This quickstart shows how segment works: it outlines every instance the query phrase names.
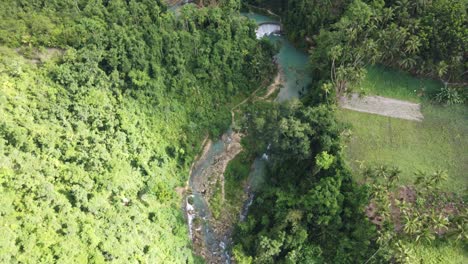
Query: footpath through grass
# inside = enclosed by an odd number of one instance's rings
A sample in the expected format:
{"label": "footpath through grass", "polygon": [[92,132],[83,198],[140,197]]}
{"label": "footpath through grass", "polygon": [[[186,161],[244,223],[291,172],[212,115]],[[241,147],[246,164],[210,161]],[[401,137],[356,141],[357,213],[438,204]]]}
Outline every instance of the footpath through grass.
{"label": "footpath through grass", "polygon": [[443,187],[448,191],[461,192],[467,188],[468,156],[468,107],[464,105],[450,106],[435,105],[417,94],[421,91],[421,84],[428,89],[434,89],[436,82],[415,78],[405,74],[380,67],[373,67],[368,70],[368,74],[362,85],[363,89],[369,94],[376,94],[421,103],[424,120],[420,122],[411,121],[340,109],[337,114],[340,120],[351,124],[352,135],[345,150],[346,156],[353,168],[357,169],[360,163],[368,165],[389,165],[398,166],[402,171],[402,183],[411,183],[414,179],[414,173],[420,170],[428,172],[433,172],[438,169],[445,169],[450,177]]}

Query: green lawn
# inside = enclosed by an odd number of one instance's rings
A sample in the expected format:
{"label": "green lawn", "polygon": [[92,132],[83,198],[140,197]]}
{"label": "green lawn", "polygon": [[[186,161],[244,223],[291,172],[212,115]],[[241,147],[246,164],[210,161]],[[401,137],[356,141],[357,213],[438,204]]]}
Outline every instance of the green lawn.
{"label": "green lawn", "polygon": [[443,86],[440,82],[432,80],[426,79],[415,78],[407,73],[386,68],[382,66],[371,66],[367,68],[367,74],[365,79],[355,88],[357,92],[361,92],[365,94],[382,96],[405,100],[415,102],[419,102],[423,100],[424,96],[435,92]]}
{"label": "green lawn", "polygon": [[[356,169],[361,162],[370,165],[376,165],[385,164],[398,166],[402,171],[402,183],[413,182],[415,172],[419,170],[431,172],[437,169],[445,169],[449,174],[449,179],[443,187],[449,191],[461,192],[467,188],[468,156],[468,107],[462,105],[446,107],[432,104],[426,99],[419,97],[414,91],[423,84],[427,87],[438,84],[431,81],[417,79],[408,75],[379,67],[373,67],[368,70],[368,75],[363,84],[363,88],[369,94],[375,94],[414,101],[422,103],[422,111],[424,118],[423,122],[418,122],[386,117],[340,109],[338,113],[339,119],[352,125],[352,135],[345,150],[346,156],[352,167]],[[392,87],[397,87],[393,92]]]}

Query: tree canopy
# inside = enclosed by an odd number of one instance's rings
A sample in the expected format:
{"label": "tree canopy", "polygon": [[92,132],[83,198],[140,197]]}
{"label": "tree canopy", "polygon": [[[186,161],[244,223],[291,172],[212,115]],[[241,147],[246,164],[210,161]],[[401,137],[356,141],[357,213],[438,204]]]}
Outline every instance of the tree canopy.
{"label": "tree canopy", "polygon": [[369,194],[366,188],[358,186],[351,178],[351,173],[347,168],[341,155],[340,134],[343,128],[334,118],[333,110],[324,105],[313,107],[304,106],[299,101],[293,101],[285,105],[261,105],[250,109],[251,117],[246,121],[250,137],[255,137],[255,149],[263,152],[268,144],[269,163],[266,184],[258,193],[246,222],[240,224],[237,231],[237,244],[234,248],[234,253],[238,260],[253,263],[313,263],[328,262],[339,263],[364,262],[374,248],[375,229],[362,213]]}
{"label": "tree canopy", "polygon": [[40,1],[3,1],[0,11],[0,117],[0,192],[2,199],[0,210],[1,233],[0,246],[0,263],[43,263],[124,263],[135,262],[190,263],[195,261],[190,248],[187,228],[180,207],[180,199],[173,190],[187,181],[189,167],[205,134],[217,135],[229,125],[229,103],[257,88],[265,71],[272,68],[270,54],[255,37],[255,25],[228,6],[201,8],[187,5],[176,14],[167,10],[165,5],[157,1]]}

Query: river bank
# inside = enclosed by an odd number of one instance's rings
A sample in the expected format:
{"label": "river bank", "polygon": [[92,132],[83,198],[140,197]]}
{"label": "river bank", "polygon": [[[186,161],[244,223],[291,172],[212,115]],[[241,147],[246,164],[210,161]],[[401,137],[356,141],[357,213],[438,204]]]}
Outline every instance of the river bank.
{"label": "river bank", "polygon": [[[230,200],[226,200],[225,179],[226,168],[242,151],[241,139],[243,135],[229,129],[218,141],[205,140],[203,150],[192,166],[188,183],[186,188],[185,209],[194,253],[204,258],[207,263],[231,263],[230,249],[231,243],[231,234],[236,223],[245,219],[250,205],[255,197],[254,193],[264,179],[266,157],[249,157],[242,165],[245,176],[235,180],[231,178],[229,190],[235,192],[234,197],[231,193]],[[275,77],[270,79],[270,84],[264,83],[249,96],[231,109],[231,125],[237,128],[235,118],[243,104],[262,100],[280,102],[299,97],[312,78],[306,73],[307,55],[294,47],[287,39],[280,35],[277,26],[272,26],[270,32],[264,32],[271,27],[262,26],[268,24],[279,25],[277,21],[271,18],[253,13],[241,14],[246,17],[255,20],[259,26],[258,31],[263,31],[258,38],[266,37],[273,43],[279,46],[279,51],[274,60],[278,69]],[[259,95],[260,89],[266,90]]]}
{"label": "river bank", "polygon": [[[205,211],[207,210],[204,216],[198,215],[194,211],[194,224],[190,227],[192,236],[194,252],[202,257],[209,263],[213,263],[230,262],[230,257],[223,252],[230,243],[232,228],[238,218],[228,217],[228,213],[224,211],[216,217],[212,214],[211,203],[215,196],[219,197],[224,201],[225,197],[224,184],[224,173],[229,162],[237,156],[242,150],[241,142],[242,134],[233,132],[229,132],[224,134],[218,142],[208,140],[205,144],[203,152],[195,166],[200,171],[192,175],[190,189],[192,195],[199,194],[206,203]],[[218,152],[212,150],[218,148],[221,142],[222,150]],[[221,193],[216,193],[221,190]]]}

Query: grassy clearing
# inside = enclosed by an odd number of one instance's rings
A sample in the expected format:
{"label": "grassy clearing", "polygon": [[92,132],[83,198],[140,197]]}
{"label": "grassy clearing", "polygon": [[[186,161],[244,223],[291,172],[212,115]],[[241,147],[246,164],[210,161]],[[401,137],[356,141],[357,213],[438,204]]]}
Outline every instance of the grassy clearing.
{"label": "grassy clearing", "polygon": [[449,264],[464,264],[468,262],[468,256],[466,251],[461,243],[452,242],[444,241],[438,241],[431,244],[427,244],[421,243],[422,244],[412,243],[408,244],[409,247],[413,254],[410,263],[438,264],[440,263]]}
{"label": "grassy clearing", "polygon": [[367,68],[367,76],[356,89],[357,92],[360,92],[365,94],[382,96],[414,102],[421,102],[426,95],[434,93],[443,86],[440,82],[432,80],[415,78],[407,73],[386,68],[382,66],[371,66]]}
{"label": "grassy clearing", "polygon": [[461,192],[467,188],[468,154],[468,107],[463,105],[453,106],[443,106],[435,105],[418,96],[414,91],[418,91],[420,84],[424,84],[428,87],[436,88],[437,82],[418,79],[402,73],[378,67],[369,68],[367,79],[363,83],[363,89],[370,94],[375,94],[414,101],[422,103],[423,122],[417,122],[398,119],[340,109],[337,114],[341,121],[352,124],[352,135],[348,143],[345,152],[352,167],[356,169],[362,161],[369,165],[378,165],[385,164],[397,166],[402,170],[402,183],[409,183],[414,181],[414,173],[420,170],[430,172],[440,169],[446,170],[449,175],[449,179],[443,187],[448,191]]}
{"label": "grassy clearing", "polygon": [[367,165],[376,165],[385,164],[398,166],[402,171],[402,183],[414,182],[414,172],[420,170],[430,172],[440,169],[448,170],[449,178],[443,187],[449,191],[460,192],[465,189],[467,184],[466,173],[468,169],[468,156],[466,152],[468,148],[468,108],[460,106],[456,107],[442,107],[426,105],[423,109],[424,119],[422,123],[357,112],[342,109],[338,111],[338,115],[341,120],[352,124],[352,136],[346,147],[345,153],[353,168],[357,168],[363,160]]}
{"label": "grassy clearing", "polygon": [[[441,84],[435,81],[415,78],[405,73],[392,70],[379,66],[369,67],[366,78],[357,90],[369,95],[377,95],[421,103],[424,120],[420,122],[416,122],[341,109],[337,111],[339,119],[352,125],[352,135],[346,146],[345,155],[353,169],[358,169],[360,164],[371,165],[384,165],[397,166],[402,170],[401,177],[401,184],[412,183],[415,177],[414,173],[419,170],[431,172],[441,168],[448,172],[449,178],[443,185],[444,190],[460,193],[466,193],[467,188],[468,156],[468,109],[467,105],[447,106],[434,105],[428,99],[428,94],[432,94],[440,88]],[[449,242],[438,241],[431,245],[410,243],[412,254],[417,259],[414,263],[467,263],[467,256],[463,245]]]}

